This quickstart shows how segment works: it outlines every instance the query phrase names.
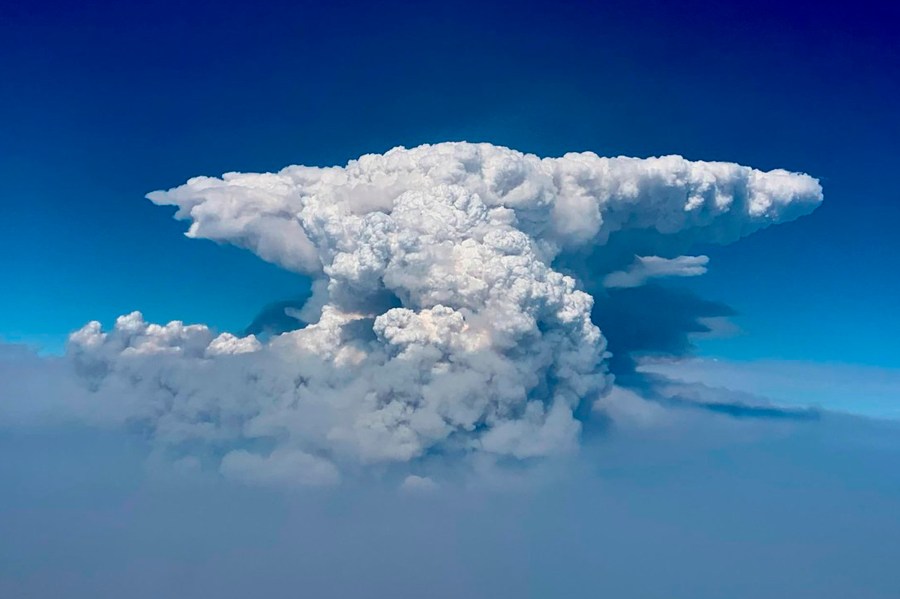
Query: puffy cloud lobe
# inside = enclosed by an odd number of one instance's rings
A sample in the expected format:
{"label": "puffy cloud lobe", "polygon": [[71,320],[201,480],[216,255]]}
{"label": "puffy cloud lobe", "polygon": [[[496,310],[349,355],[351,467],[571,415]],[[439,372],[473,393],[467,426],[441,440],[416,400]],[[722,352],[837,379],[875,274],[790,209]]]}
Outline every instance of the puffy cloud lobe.
{"label": "puffy cloud lobe", "polygon": [[[288,167],[276,174],[227,174],[221,179],[202,177],[167,192],[152,192],[151,201],[178,206],[177,217],[192,220],[188,235],[234,243],[288,269],[317,276],[309,304],[290,315],[312,324],[262,343],[252,336],[215,335],[203,325],[147,325],[137,313],[120,318],[109,333],[93,322],[71,336],[69,356],[99,402],[116,404],[123,420],[142,424],[164,447],[191,454],[199,445],[223,454],[221,472],[240,480],[268,483],[289,479],[312,485],[337,482],[340,469],[371,463],[407,462],[432,453],[472,453],[528,458],[571,450],[581,429],[576,414],[610,389],[605,340],[591,319],[593,300],[573,273],[565,274],[553,267],[559,256],[603,245],[613,231],[644,228],[662,235],[688,235],[696,241],[727,242],[766,225],[810,211],[822,198],[815,179],[782,171],[762,172],[728,163],[690,162],[682,158],[602,158],[587,152],[548,160],[485,144],[449,143],[365,156],[341,168]],[[639,258],[637,278],[702,270],[701,257]]]}

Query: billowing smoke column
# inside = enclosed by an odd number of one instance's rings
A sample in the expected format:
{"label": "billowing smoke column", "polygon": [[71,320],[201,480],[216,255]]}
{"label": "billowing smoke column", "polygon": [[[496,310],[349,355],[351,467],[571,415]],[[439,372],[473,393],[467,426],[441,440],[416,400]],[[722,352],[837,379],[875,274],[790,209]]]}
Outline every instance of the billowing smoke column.
{"label": "billowing smoke column", "polygon": [[[596,264],[566,257],[595,255],[615,233],[632,230],[685,242],[727,243],[763,227],[808,213],[821,202],[821,188],[814,178],[781,170],[763,172],[729,163],[688,161],[676,156],[649,159],[603,158],[587,152],[546,159],[487,144],[447,143],[364,156],[340,168],[290,166],[275,174],[229,173],[219,178],[197,177],[179,187],[147,196],[156,204],[177,206],[176,218],[190,220],[189,236],[237,244],[284,268],[315,277],[314,294],[299,316],[311,324],[262,343],[253,336],[216,335],[203,325],[147,325],[138,313],[121,317],[109,333],[93,322],[71,336],[69,354],[96,401],[112,403],[123,420],[143,426],[164,447],[196,457],[223,455],[220,470],[243,480],[324,484],[338,480],[341,471],[373,463],[405,462],[433,453],[484,454],[522,458],[552,454],[575,447],[580,428],[576,414],[610,389],[605,338],[591,319],[593,302],[584,279],[598,277]],[[631,271],[600,273],[613,286],[633,287],[656,275],[702,274],[706,258],[633,255]]]}

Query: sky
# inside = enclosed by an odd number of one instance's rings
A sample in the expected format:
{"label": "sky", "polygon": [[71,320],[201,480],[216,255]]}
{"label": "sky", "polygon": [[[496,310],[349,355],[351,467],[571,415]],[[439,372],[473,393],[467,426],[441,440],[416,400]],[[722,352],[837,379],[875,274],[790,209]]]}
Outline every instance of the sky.
{"label": "sky", "polygon": [[900,63],[893,24],[900,13],[891,3],[650,2],[257,3],[161,2],[0,2],[0,540],[0,595],[17,597],[216,596],[396,596],[895,597],[897,587],[900,431],[900,316],[899,197],[890,183],[900,149]]}
{"label": "sky", "polygon": [[183,227],[142,198],[147,192],[173,186],[196,174],[275,170],[289,164],[331,165],[396,146],[453,140],[484,141],[546,156],[587,149],[602,155],[649,156],[667,154],[807,172],[823,180],[827,202],[809,218],[753,236],[740,245],[710,249],[709,274],[694,281],[707,295],[733,306],[745,335],[712,345],[720,355],[742,359],[775,357],[897,366],[900,356],[886,331],[899,329],[896,313],[898,242],[892,230],[900,205],[884,177],[897,153],[898,119],[893,100],[900,86],[888,3],[808,6],[789,3],[567,3],[566,8],[532,3],[450,3],[412,12],[405,3],[351,4],[91,3],[5,4],[0,45],[4,64],[1,144],[4,187],[3,254],[18,257],[4,262],[0,336],[60,350],[66,335],[95,317],[105,322],[138,308],[157,321],[207,322],[225,330],[241,331],[268,302],[295,296],[305,283],[240,252],[180,238]]}

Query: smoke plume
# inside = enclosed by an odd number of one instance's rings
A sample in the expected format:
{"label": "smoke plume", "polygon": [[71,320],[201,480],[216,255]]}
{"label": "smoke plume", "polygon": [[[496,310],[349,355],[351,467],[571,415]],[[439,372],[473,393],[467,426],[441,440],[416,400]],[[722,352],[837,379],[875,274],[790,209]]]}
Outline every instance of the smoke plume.
{"label": "smoke plume", "polygon": [[[590,291],[607,287],[630,291],[659,276],[691,276],[705,273],[706,257],[681,255],[695,243],[729,243],[766,226],[807,214],[821,202],[821,188],[814,178],[781,170],[765,172],[725,162],[693,162],[677,156],[642,159],[575,153],[558,158],[542,158],[487,144],[445,143],[364,156],[341,167],[290,166],[276,173],[226,173],[222,178],[196,177],[180,187],[148,194],[155,204],[177,206],[176,217],[190,222],[187,236],[236,244],[283,268],[314,278],[312,295],[304,306],[284,308],[299,328],[264,338],[215,333],[204,325],[146,323],[138,312],[119,318],[110,331],[93,321],[71,336],[67,354],[94,406],[107,406],[122,422],[146,432],[162,449],[215,465],[228,477],[262,483],[332,484],[346,472],[367,466],[411,463],[431,455],[486,456],[499,459],[539,457],[574,450],[588,408],[612,389],[611,356]],[[627,261],[602,258],[608,244]]]}

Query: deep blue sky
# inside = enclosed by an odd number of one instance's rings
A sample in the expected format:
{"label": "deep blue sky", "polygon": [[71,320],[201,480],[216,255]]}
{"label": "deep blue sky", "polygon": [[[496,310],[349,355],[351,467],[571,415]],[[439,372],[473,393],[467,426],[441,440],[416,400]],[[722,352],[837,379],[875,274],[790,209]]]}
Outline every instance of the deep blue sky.
{"label": "deep blue sky", "polygon": [[57,349],[66,333],[93,318],[110,323],[116,315],[140,308],[153,321],[184,319],[240,331],[266,303],[298,294],[306,283],[237,249],[183,238],[184,225],[142,198],[146,192],[179,184],[190,176],[236,170],[274,170],[291,163],[329,165],[390,147],[448,140],[488,141],[547,156],[576,150],[643,156],[671,153],[807,172],[822,179],[827,202],[811,217],[758,234],[732,247],[711,249],[711,271],[690,286],[735,307],[746,335],[704,344],[706,352],[737,358],[770,357],[900,366],[896,335],[900,328],[900,242],[896,233],[900,207],[893,179],[900,150],[900,54],[896,50],[897,8],[877,3],[812,4],[687,2],[499,3],[253,3],[165,2],[4,2],[0,8],[0,203],[0,339],[33,341]]}

